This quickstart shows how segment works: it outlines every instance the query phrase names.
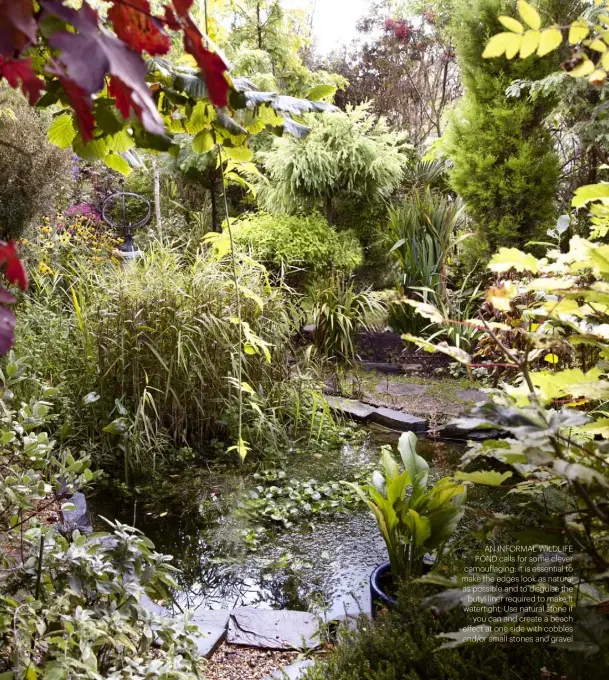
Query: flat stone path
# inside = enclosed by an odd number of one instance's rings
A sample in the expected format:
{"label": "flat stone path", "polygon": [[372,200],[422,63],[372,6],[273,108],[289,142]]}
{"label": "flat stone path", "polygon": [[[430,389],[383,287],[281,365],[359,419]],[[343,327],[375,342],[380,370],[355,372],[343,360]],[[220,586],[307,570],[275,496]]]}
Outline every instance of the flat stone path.
{"label": "flat stone path", "polygon": [[228,629],[227,642],[232,644],[281,650],[290,649],[314,649],[320,646],[321,642],[318,634],[319,622],[315,616],[306,612],[282,610],[266,610],[247,607],[241,607],[231,612]]}
{"label": "flat stone path", "polygon": [[308,669],[312,668],[316,664],[311,660],[303,660],[287,666],[280,670],[276,671],[270,675],[265,676],[264,680],[298,680],[305,674]]}
{"label": "flat stone path", "polygon": [[427,386],[423,385],[389,382],[385,381],[376,385],[375,389],[377,393],[395,396],[419,396],[423,394],[427,391]]}

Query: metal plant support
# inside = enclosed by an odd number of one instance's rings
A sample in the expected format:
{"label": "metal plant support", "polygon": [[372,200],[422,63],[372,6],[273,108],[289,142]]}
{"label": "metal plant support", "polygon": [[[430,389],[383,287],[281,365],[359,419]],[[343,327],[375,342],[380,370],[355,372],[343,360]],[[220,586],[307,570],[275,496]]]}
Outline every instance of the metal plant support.
{"label": "metal plant support", "polygon": [[[121,252],[127,258],[136,258],[139,251],[134,242],[133,237],[133,232],[143,227],[150,221],[152,213],[151,204],[145,197],[135,193],[122,191],[110,195],[104,202],[102,208],[102,217],[107,224],[118,231],[122,230],[124,237],[123,242],[119,248]],[[145,208],[145,213],[144,217],[134,222],[127,222],[127,201],[128,197],[141,201]],[[108,214],[110,210],[118,202],[121,208],[122,221],[121,225],[117,224]]]}

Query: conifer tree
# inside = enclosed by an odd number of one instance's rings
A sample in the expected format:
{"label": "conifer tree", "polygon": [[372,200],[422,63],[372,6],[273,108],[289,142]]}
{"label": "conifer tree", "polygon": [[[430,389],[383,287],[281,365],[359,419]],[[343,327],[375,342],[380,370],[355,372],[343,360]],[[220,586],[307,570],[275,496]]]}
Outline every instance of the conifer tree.
{"label": "conifer tree", "polygon": [[[556,57],[539,58],[534,56],[524,60],[483,59],[482,54],[488,38],[503,29],[497,19],[498,15],[511,14],[515,3],[504,0],[470,0],[457,4],[452,32],[455,40],[462,78],[466,92],[463,102],[455,111],[444,141],[444,149],[454,165],[449,177],[453,188],[463,197],[480,238],[472,241],[478,245],[477,256],[487,256],[499,246],[522,247],[529,241],[541,238],[555,218],[555,199],[559,174],[559,163],[550,132],[543,122],[552,104],[540,97],[534,101],[507,97],[506,90],[513,81],[519,79],[536,80],[556,69]],[[557,0],[552,8],[546,7],[547,13],[555,15]]]}

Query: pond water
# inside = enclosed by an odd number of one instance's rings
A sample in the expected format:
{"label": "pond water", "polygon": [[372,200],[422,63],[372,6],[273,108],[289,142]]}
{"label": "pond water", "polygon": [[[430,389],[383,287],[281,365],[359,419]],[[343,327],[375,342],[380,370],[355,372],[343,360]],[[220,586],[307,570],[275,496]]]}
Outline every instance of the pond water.
{"label": "pond water", "polygon": [[[364,508],[301,521],[297,518],[289,529],[267,530],[260,535],[257,522],[237,511],[240,502],[251,495],[258,483],[250,470],[246,475],[238,469],[213,467],[208,470],[197,468],[166,478],[154,487],[154,495],[144,493],[138,501],[130,499],[115,500],[106,492],[91,499],[93,514],[119,519],[144,531],[159,551],[173,555],[175,564],[181,571],[177,578],[182,590],[175,594],[174,610],[221,609],[247,605],[265,608],[306,610],[326,614],[331,618],[349,611],[369,610],[368,578],[373,568],[387,559],[385,547],[373,517]],[[363,442],[322,452],[293,452],[286,460],[286,472],[291,482],[335,482],[369,470],[376,464],[381,444],[396,445],[400,433],[379,429],[370,431]],[[419,440],[418,451],[430,462],[433,476],[444,476],[456,465],[461,449],[454,443]]]}

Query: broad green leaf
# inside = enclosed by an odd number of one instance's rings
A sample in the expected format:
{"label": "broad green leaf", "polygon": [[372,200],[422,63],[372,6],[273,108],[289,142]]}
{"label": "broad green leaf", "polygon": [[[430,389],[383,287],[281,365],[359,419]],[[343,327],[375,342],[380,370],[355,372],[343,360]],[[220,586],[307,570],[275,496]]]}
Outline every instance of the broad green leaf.
{"label": "broad green leaf", "polygon": [[128,151],[135,146],[135,142],[133,138],[127,130],[123,130],[111,136],[106,138],[107,147],[109,151],[113,151],[117,153],[123,153]]}
{"label": "broad green leaf", "polygon": [[609,183],[600,183],[598,184],[586,185],[578,188],[575,192],[572,202],[573,208],[580,208],[585,206],[592,201],[609,200]]}
{"label": "broad green leaf", "polygon": [[307,92],[306,99],[313,101],[319,101],[325,98],[332,96],[336,93],[337,89],[336,87],[331,85],[326,84],[322,84],[314,87]]}
{"label": "broad green leaf", "polygon": [[49,128],[47,135],[49,141],[60,148],[65,149],[72,145],[72,143],[76,135],[76,129],[74,126],[72,116],[69,114],[63,114],[55,119]]}
{"label": "broad green leaf", "polygon": [[84,159],[92,162],[96,161],[103,160],[108,153],[108,149],[105,140],[102,138],[94,139],[84,145],[81,135],[77,134],[72,143],[74,151],[77,155]]}
{"label": "broad green leaf", "polygon": [[539,44],[537,52],[538,57],[544,56],[559,47],[562,42],[562,34],[559,28],[555,27],[550,27],[550,28],[543,30],[540,35]]}
{"label": "broad green leaf", "polygon": [[569,43],[573,45],[579,43],[587,37],[589,33],[589,27],[587,23],[582,19],[578,19],[571,24],[568,37]]}
{"label": "broad green leaf", "polygon": [[125,418],[118,418],[102,429],[104,432],[115,435],[124,434],[129,428],[129,421]]}
{"label": "broad green leaf", "polygon": [[131,169],[127,161],[119,155],[115,153],[111,153],[104,157],[105,164],[110,168],[120,173],[125,176],[130,175]]}
{"label": "broad green leaf", "polygon": [[495,471],[479,471],[468,473],[459,471],[455,474],[455,478],[464,481],[470,481],[476,484],[479,484],[491,486],[501,486],[504,481],[513,476],[513,472],[509,471],[502,473]]}
{"label": "broad green leaf", "polygon": [[502,32],[491,37],[483,53],[483,58],[490,58],[499,57],[505,54],[509,58],[513,58],[520,48],[521,42],[521,36],[517,34],[509,32]]}
{"label": "broad green leaf", "polygon": [[525,253],[515,248],[500,248],[498,253],[493,256],[489,263],[488,268],[497,272],[505,272],[514,269],[519,272],[529,271],[536,274],[539,270],[539,262],[533,255]]}
{"label": "broad green leaf", "polygon": [[524,33],[524,27],[520,22],[513,18],[506,16],[499,16],[498,19],[501,24],[510,31],[521,34]]}
{"label": "broad green leaf", "polygon": [[520,51],[520,58],[524,59],[530,56],[535,52],[538,47],[539,43],[540,35],[539,31],[529,30],[523,35]]}
{"label": "broad green leaf", "polygon": [[192,143],[192,147],[194,152],[200,154],[205,153],[211,150],[215,146],[214,138],[211,132],[207,130],[203,130],[197,134],[194,138]]}
{"label": "broad green leaf", "polygon": [[208,112],[208,104],[204,101],[198,101],[193,108],[192,113],[185,126],[189,134],[196,135],[202,131],[209,128],[209,124],[213,121]]}
{"label": "broad green leaf", "polygon": [[519,0],[518,5],[518,12],[527,25],[534,30],[539,30],[541,26],[541,19],[536,9],[524,0]]}
{"label": "broad green leaf", "polygon": [[222,147],[222,151],[226,156],[232,160],[239,162],[248,162],[252,161],[253,157],[253,152],[251,148],[244,146],[239,146],[235,147]]}

